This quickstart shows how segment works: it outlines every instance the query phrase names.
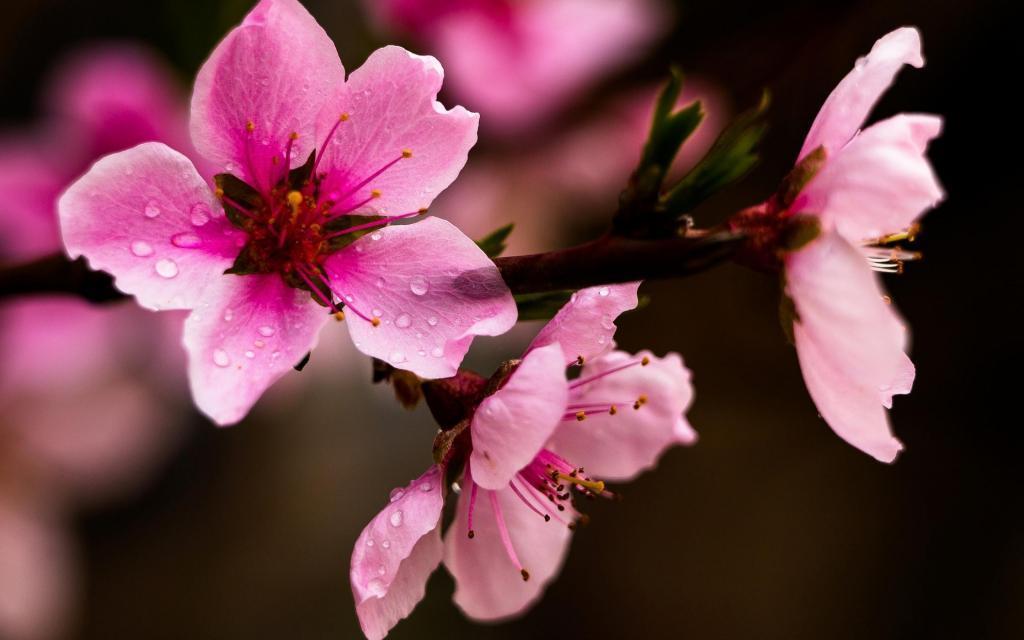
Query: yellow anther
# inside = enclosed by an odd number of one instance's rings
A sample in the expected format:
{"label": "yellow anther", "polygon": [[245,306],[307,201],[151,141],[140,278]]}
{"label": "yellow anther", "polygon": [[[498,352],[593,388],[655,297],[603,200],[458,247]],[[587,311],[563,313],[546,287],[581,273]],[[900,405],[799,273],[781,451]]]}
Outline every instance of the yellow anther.
{"label": "yellow anther", "polygon": [[219,199],[223,197],[224,193],[223,189],[219,188],[216,188],[214,192],[215,196]]}
{"label": "yellow anther", "polygon": [[289,138],[294,141],[298,139],[300,135],[296,132],[292,132],[289,134]]}
{"label": "yellow anther", "polygon": [[427,214],[428,212],[428,208],[426,207],[420,207],[422,208],[418,209],[418,214],[423,215]]}
{"label": "yellow anther", "polygon": [[577,421],[582,421],[586,419],[586,415],[585,411],[581,410],[575,414],[575,416]]}
{"label": "yellow anther", "polygon": [[413,153],[411,149],[403,149],[402,152],[402,157],[407,159],[412,157]]}
{"label": "yellow anther", "polygon": [[372,318],[371,323],[373,327],[378,327],[381,323],[379,318],[376,317]]}
{"label": "yellow anther", "polygon": [[618,411],[616,406],[615,405],[611,405],[609,409],[609,414],[612,415],[616,415]]}
{"label": "yellow anther", "polygon": [[286,195],[286,199],[292,210],[293,217],[298,214],[298,210],[304,198],[303,194],[296,190],[292,190]]}
{"label": "yellow anther", "polygon": [[337,322],[341,322],[345,320],[345,315],[343,311],[338,311],[332,315],[334,316],[334,317]]}
{"label": "yellow anther", "polygon": [[648,399],[647,395],[640,395],[634,404],[634,409],[637,410],[642,406],[647,403]]}
{"label": "yellow anther", "polygon": [[643,366],[647,366],[650,362],[650,358],[646,356],[644,356],[641,361],[641,365]]}
{"label": "yellow anther", "polygon": [[247,132],[251,133],[254,131],[255,127],[253,121],[249,120],[248,122],[247,120],[245,127]]}
{"label": "yellow anther", "polygon": [[350,117],[351,116],[347,113],[341,113],[339,117],[339,122],[343,122],[347,121]]}
{"label": "yellow anther", "polygon": [[371,197],[374,198],[380,198],[382,194],[380,190],[376,189],[375,189],[371,191]]}

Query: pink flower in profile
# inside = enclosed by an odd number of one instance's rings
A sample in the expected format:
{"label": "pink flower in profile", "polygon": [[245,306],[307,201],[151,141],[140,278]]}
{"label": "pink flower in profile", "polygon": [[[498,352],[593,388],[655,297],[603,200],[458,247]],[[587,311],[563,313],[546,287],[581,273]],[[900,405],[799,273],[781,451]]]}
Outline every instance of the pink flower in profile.
{"label": "pink flower in profile", "polygon": [[[691,444],[697,437],[683,415],[693,398],[690,376],[677,353],[659,359],[648,352],[632,355],[613,349],[614,317],[636,305],[638,283],[581,290],[537,336],[522,360],[500,388],[479,403],[460,438],[469,437],[455,519],[442,541],[440,529],[446,467],[437,464],[407,487],[393,492],[390,503],[362,532],[353,552],[350,576],[362,629],[370,640],[380,639],[422,599],[427,578],[443,559],[456,581],[455,602],[470,618],[496,621],[518,614],[530,606],[560,569],[576,522],[582,517],[573,504],[573,495],[610,496],[602,478],[625,481],[654,466],[661,453],[672,444]],[[578,378],[566,380],[566,365],[585,362]]]}
{"label": "pink flower in profile", "polygon": [[61,198],[59,209],[66,248],[72,256],[84,255],[93,267],[113,273],[117,286],[150,310],[188,309],[184,340],[189,356],[189,378],[197,406],[219,424],[237,423],[265,390],[313,348],[329,313],[344,307],[356,348],[427,378],[453,375],[474,336],[503,334],[517,319],[514,303],[496,268],[476,245],[448,223],[436,219],[390,227],[390,222],[420,215],[436,195],[457,177],[476,138],[478,116],[459,107],[447,111],[435,100],[443,78],[438,61],[394,47],[379,49],[347,79],[334,45],[309,13],[295,0],[262,0],[214,51],[197,76],[192,102],[192,138],[200,154],[225,169],[213,193],[187,158],[163,144],[146,144],[102,159]]}
{"label": "pink flower in profile", "polygon": [[612,71],[640,56],[668,22],[661,5],[651,0],[444,0],[367,0],[368,7],[385,24],[410,33],[425,43],[446,63],[453,87],[467,103],[485,114],[485,126],[513,134],[539,123],[592,84],[601,75]]}
{"label": "pink flower in profile", "polygon": [[790,213],[817,216],[821,226],[820,236],[801,249],[785,255],[786,289],[795,306],[794,340],[805,381],[820,414],[841,438],[881,461],[892,462],[903,446],[891,433],[887,412],[894,394],[910,393],[915,369],[905,352],[909,333],[889,302],[874,271],[897,272],[905,260],[915,256],[891,244],[912,235],[915,221],[943,198],[942,190],[925,155],[928,143],[941,132],[941,118],[931,115],[901,114],[859,130],[871,109],[904,63],[922,67],[919,32],[912,28],[901,28],[883,37],[829,96],[812,126],[799,157],[802,161],[818,149],[824,150],[824,163],[790,207]]}

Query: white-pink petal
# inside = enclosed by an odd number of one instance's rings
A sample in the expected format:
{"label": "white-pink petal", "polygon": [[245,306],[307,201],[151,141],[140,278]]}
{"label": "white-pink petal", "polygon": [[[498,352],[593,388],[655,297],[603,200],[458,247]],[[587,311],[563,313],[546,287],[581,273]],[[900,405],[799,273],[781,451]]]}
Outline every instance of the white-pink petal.
{"label": "white-pink petal", "polygon": [[514,325],[517,315],[514,300],[493,262],[468,238],[448,222],[435,218],[428,218],[414,224],[389,226],[365,236],[329,258],[325,265],[332,287],[349,310],[345,322],[359,351],[426,378],[440,378],[454,375],[475,335],[501,335]]}
{"label": "white-pink petal", "polygon": [[804,190],[792,209],[818,214],[850,241],[856,243],[877,238],[906,228],[943,198],[943,191],[925,154],[929,141],[939,135],[942,125],[941,118],[929,115],[901,114],[875,124],[856,135],[851,142],[827,161],[825,165]]}
{"label": "white-pink petal", "polygon": [[316,118],[328,100],[335,96],[344,81],[344,70],[333,43],[317,22],[297,0],[261,0],[240,25],[231,31],[214,50],[197,74],[192,101],[191,133],[196,149],[207,159],[259,189],[268,190],[283,174],[283,163],[291,133],[298,134],[291,153],[291,166],[301,165],[319,141],[316,137]]}
{"label": "white-pink petal", "polygon": [[877,41],[868,55],[857,60],[855,67],[839,84],[828,97],[814,121],[798,157],[802,158],[819,146],[824,146],[830,156],[836,153],[849,142],[862,126],[874,105],[891,84],[895,76],[905,63],[920,68],[925,64],[921,54],[920,33],[914,27],[904,27],[895,30]]}
{"label": "white-pink petal", "polygon": [[558,344],[555,343],[529,352],[502,388],[481,402],[474,415],[471,426],[472,450],[470,461],[474,481],[485,489],[503,489],[519,471],[533,460],[562,421],[566,408],[569,392],[565,374],[564,357]]}
{"label": "white-pink petal", "polygon": [[[387,46],[373,52],[363,65],[352,73],[338,97],[326,104],[319,120],[318,136],[325,140],[332,128],[337,127],[325,149],[318,171],[328,174],[320,190],[336,203],[336,209],[383,215],[403,215],[429,207],[435,197],[453,182],[466,163],[469,150],[476,142],[479,116],[461,107],[447,109],[436,99],[443,81],[443,69],[434,57],[416,55],[398,46]],[[342,114],[347,120],[338,124]]]}
{"label": "white-pink petal", "polygon": [[578,291],[541,330],[529,346],[528,350],[557,342],[560,346],[568,364],[581,358],[586,361],[614,349],[615,319],[623,312],[635,308],[638,303],[637,292],[641,282],[623,284],[592,287]]}
{"label": "white-pink petal", "polygon": [[397,489],[392,493],[389,504],[367,525],[356,542],[351,559],[350,578],[360,625],[368,640],[380,640],[402,619],[408,616],[424,595],[427,579],[442,560],[443,548],[440,533],[440,519],[444,503],[443,484],[443,470],[435,465],[403,489]]}
{"label": "white-pink petal", "polygon": [[540,598],[544,589],[560,570],[571,539],[571,532],[566,525],[553,518],[548,522],[521,502],[510,488],[495,492],[516,553],[524,569],[529,572],[529,580],[524,581],[519,569],[510,560],[502,543],[487,490],[480,490],[474,512],[474,536],[471,540],[467,535],[468,491],[463,491],[459,498],[454,521],[445,535],[445,565],[457,583],[453,601],[467,616],[479,620],[499,620],[518,615]]}
{"label": "white-pink petal", "polygon": [[134,296],[142,306],[154,310],[191,308],[201,299],[206,288],[232,264],[245,237],[229,223],[209,188],[188,158],[160,143],[152,142],[103,158],[65,192],[58,204],[62,235],[68,253],[73,259],[84,255],[92,268],[111,272],[119,289]]}
{"label": "white-pink petal", "polygon": [[[574,464],[584,466],[590,475],[604,480],[627,481],[644,471],[653,468],[662,454],[672,445],[696,443],[697,435],[685,417],[694,397],[690,371],[685,367],[679,354],[671,353],[659,358],[646,350],[633,355],[618,350],[588,362],[584,367],[571,392],[570,403],[574,405],[616,405],[616,413],[612,415],[604,409],[587,413],[585,421],[564,421],[552,438],[549,448]],[[639,363],[589,382],[582,382],[630,363]],[[638,409],[634,404],[642,395],[646,400]],[[650,363],[645,366],[639,364],[646,357]]]}
{"label": "white-pink petal", "polygon": [[789,256],[786,267],[787,292],[794,302],[799,319],[793,326],[797,350],[806,383],[820,414],[842,438],[882,461],[891,462],[902,447],[891,435],[883,404],[888,395],[910,389],[905,348],[908,332],[884,299],[877,277],[870,269],[861,253],[838,234],[826,232],[805,248]]}
{"label": "white-pink petal", "polygon": [[328,310],[312,301],[309,293],[287,286],[277,274],[240,276],[226,275],[217,278],[185,323],[184,343],[189,355],[189,380],[194,399],[199,409],[219,425],[229,425],[241,420],[268,387],[291,370],[316,344],[319,332],[329,318]]}

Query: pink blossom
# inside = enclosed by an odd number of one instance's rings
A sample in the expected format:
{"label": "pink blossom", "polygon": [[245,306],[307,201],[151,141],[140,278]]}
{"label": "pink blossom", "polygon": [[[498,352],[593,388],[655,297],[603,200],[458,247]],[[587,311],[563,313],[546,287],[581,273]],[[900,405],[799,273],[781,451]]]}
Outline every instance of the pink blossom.
{"label": "pink blossom", "polygon": [[892,462],[903,446],[891,433],[887,412],[894,394],[910,393],[915,369],[906,354],[908,331],[886,297],[875,271],[890,272],[901,270],[903,261],[916,256],[892,244],[913,236],[915,220],[941,200],[944,194],[925,155],[928,143],[941,132],[941,119],[932,115],[901,114],[859,130],[871,109],[904,63],[921,68],[920,36],[914,28],[901,28],[883,37],[829,96],[812,126],[800,155],[802,161],[820,147],[824,152],[824,164],[794,202],[789,213],[816,215],[821,222],[821,235],[807,246],[785,256],[786,289],[795,306],[794,338],[804,378],[820,414],[840,437],[881,461]]}
{"label": "pink blossom", "polygon": [[661,5],[651,0],[446,0],[366,0],[369,8],[386,25],[408,32],[428,45],[444,62],[450,73],[452,86],[468,104],[484,113],[486,126],[503,133],[514,134],[540,123],[603,75],[639,57],[669,22]]}
{"label": "pink blossom", "polygon": [[[442,559],[456,580],[455,602],[470,618],[496,621],[520,613],[532,604],[561,567],[575,523],[582,517],[573,504],[572,493],[588,496],[611,496],[601,478],[624,481],[653,466],[667,446],[693,443],[697,436],[683,416],[693,397],[689,373],[676,353],[659,358],[647,352],[632,355],[613,349],[614,318],[636,305],[638,283],[581,290],[542,331],[500,389],[482,400],[475,409],[468,428],[471,447],[462,477],[456,516],[441,545],[440,529],[444,467],[436,466],[406,488],[393,493],[391,502],[364,531],[353,554],[351,578],[362,628],[370,640],[380,639],[422,599],[425,580]],[[566,364],[584,362],[578,378],[566,379]]]}
{"label": "pink blossom", "polygon": [[199,153],[225,170],[219,190],[212,192],[187,157],[162,144],[146,144],[102,159],[63,195],[59,207],[67,251],[114,275],[117,286],[149,310],[191,309],[185,328],[190,383],[198,407],[220,425],[239,421],[264,391],[315,346],[320,329],[342,306],[357,349],[428,378],[453,375],[474,336],[503,334],[516,320],[514,303],[496,268],[474,244],[449,224],[436,218],[405,226],[388,223],[422,214],[435,196],[457,177],[476,138],[478,116],[459,107],[446,111],[436,100],[443,73],[436,59],[414,55],[396,46],[379,49],[347,79],[334,45],[309,13],[295,0],[262,0],[236,29],[230,32],[199,71],[192,99],[192,136]]}

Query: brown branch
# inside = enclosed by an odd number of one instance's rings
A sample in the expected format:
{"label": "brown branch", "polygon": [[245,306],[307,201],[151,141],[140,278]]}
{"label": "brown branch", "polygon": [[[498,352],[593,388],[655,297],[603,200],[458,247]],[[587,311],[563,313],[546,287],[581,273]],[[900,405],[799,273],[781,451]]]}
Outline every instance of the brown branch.
{"label": "brown branch", "polygon": [[19,296],[64,294],[75,295],[92,302],[101,303],[116,301],[128,297],[114,287],[112,278],[107,273],[90,270],[82,258],[72,261],[64,255],[57,253],[30,262],[0,267],[0,301]]}

